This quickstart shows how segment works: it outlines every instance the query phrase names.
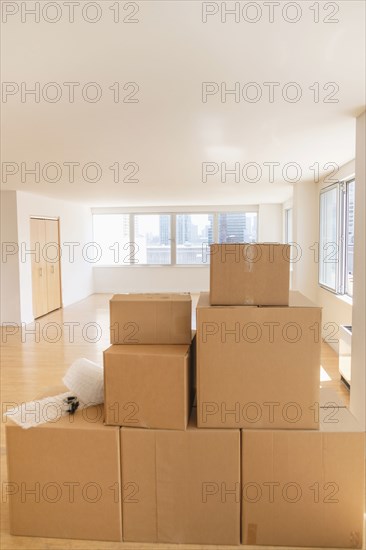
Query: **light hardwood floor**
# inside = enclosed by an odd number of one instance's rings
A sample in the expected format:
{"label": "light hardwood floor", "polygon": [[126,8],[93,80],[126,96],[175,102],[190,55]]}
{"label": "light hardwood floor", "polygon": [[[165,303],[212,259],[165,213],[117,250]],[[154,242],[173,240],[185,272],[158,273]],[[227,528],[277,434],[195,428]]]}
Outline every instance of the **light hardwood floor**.
{"label": "light hardwood floor", "polygon": [[[42,395],[53,395],[60,385],[63,374],[72,361],[82,356],[101,364],[103,350],[109,346],[109,294],[95,294],[75,304],[46,315],[22,331],[18,330],[15,334],[10,334],[10,329],[2,328],[1,375],[1,396],[3,412],[8,403],[30,401]],[[146,549],[153,550],[221,548],[234,549],[239,547],[224,547],[214,546],[113,543],[20,537],[10,537],[8,530],[8,506],[2,497],[1,508],[1,549],[6,550],[14,549],[87,550],[107,550]],[[321,381],[321,385],[335,390],[345,405],[349,405],[349,392],[340,381],[338,370],[338,355],[326,344],[322,344],[322,366],[324,370],[322,378],[330,378]],[[5,425],[3,420],[1,427],[1,461],[2,487],[7,478],[6,467],[6,454],[4,434]],[[196,304],[197,296],[193,296],[193,303]],[[245,546],[249,550],[259,547]],[[273,548],[281,550],[278,546]]]}

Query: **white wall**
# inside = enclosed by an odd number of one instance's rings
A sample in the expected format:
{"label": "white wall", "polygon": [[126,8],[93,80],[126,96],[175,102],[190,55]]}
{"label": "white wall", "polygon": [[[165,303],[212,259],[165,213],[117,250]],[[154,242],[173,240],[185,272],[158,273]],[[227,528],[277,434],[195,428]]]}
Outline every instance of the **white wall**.
{"label": "white wall", "polygon": [[258,242],[283,242],[282,221],[282,204],[259,204],[258,225]]}
{"label": "white wall", "polygon": [[17,212],[16,191],[1,191],[1,252],[1,292],[0,296],[1,300],[0,319],[1,324],[12,323],[19,323],[21,318],[20,313],[19,279],[19,258],[17,250],[18,237],[17,222]]}
{"label": "white wall", "polygon": [[176,266],[150,266],[98,267],[94,267],[94,292],[99,293],[149,292],[187,292],[196,293],[209,290],[209,267],[197,266],[198,267]]}
{"label": "white wall", "polygon": [[[92,242],[92,220],[90,208],[76,203],[51,199],[46,197],[17,191],[18,233],[19,242],[23,248],[30,250],[30,216],[60,217],[60,237],[62,254],[61,261],[62,302],[64,306],[80,300],[93,293],[93,264],[84,259],[82,249],[87,243]],[[21,254],[20,269],[20,285],[21,321],[28,323],[33,320],[32,301],[31,254]],[[80,243],[74,247],[75,253],[73,258],[69,247],[65,243]]]}
{"label": "white wall", "polygon": [[366,129],[365,124],[365,112],[357,119],[356,128],[356,151],[355,182],[355,233],[354,266],[353,310],[352,359],[351,401],[350,406],[352,412],[362,424],[365,430],[366,424],[366,408],[365,404],[366,394],[366,379],[365,340],[366,329],[365,312],[366,307],[365,298],[365,276],[366,272],[365,253],[366,246],[365,239],[365,215],[366,195],[365,191],[366,183],[366,166],[365,153],[366,149],[365,136]]}
{"label": "white wall", "polygon": [[293,203],[293,240],[297,245],[297,260],[293,264],[292,288],[301,292],[310,299],[316,302],[318,289],[317,278],[318,265],[316,261],[314,246],[318,239],[318,229],[319,225],[318,214],[318,195],[317,184],[310,182],[299,182],[294,186]]}

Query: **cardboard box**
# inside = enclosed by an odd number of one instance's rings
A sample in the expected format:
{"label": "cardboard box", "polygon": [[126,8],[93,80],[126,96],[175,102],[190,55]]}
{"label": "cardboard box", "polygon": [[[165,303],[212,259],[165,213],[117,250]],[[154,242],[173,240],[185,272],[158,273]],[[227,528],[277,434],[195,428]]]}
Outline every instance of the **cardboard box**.
{"label": "cardboard box", "polygon": [[266,244],[213,244],[210,248],[210,304],[215,305],[288,305],[289,299],[290,251],[290,245],[270,243]]}
{"label": "cardboard box", "polygon": [[113,345],[104,352],[104,371],[105,421],[107,425],[185,430],[188,422],[193,396],[192,382],[193,378],[190,345],[143,345],[127,346]]}
{"label": "cardboard box", "polygon": [[240,457],[240,430],[202,430],[196,428],[193,419],[187,431],[152,430],[125,428],[121,429],[124,541],[145,542],[236,545],[240,544],[240,497]]}
{"label": "cardboard box", "polygon": [[99,406],[77,411],[74,416],[61,417],[58,421],[25,430],[9,420],[6,426],[6,433],[8,468],[8,481],[5,488],[10,507],[10,531],[12,535],[115,541],[122,541],[122,524],[120,490],[120,471],[119,428],[103,426],[103,407]]}
{"label": "cardboard box", "polygon": [[191,344],[191,297],[189,293],[158,293],[156,294],[120,294],[113,296],[110,302],[110,344]]}
{"label": "cardboard box", "polygon": [[232,428],[251,428],[318,429],[318,422],[314,410],[315,404],[319,402],[321,330],[321,309],[295,291],[291,296],[290,307],[222,306],[210,306],[208,294],[201,294],[197,307],[197,391],[198,423],[199,427]]}
{"label": "cardboard box", "polygon": [[321,408],[321,431],[245,430],[242,433],[242,544],[294,547],[362,548],[364,503],[365,434],[360,431],[348,409],[340,407],[336,413]]}

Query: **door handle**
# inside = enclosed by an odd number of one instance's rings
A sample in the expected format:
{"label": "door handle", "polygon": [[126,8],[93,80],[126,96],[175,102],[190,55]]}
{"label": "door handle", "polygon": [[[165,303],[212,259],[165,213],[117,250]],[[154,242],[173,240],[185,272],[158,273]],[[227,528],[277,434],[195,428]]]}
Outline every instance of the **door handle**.
{"label": "door handle", "polygon": [[53,275],[54,271],[54,265],[51,265],[51,272]]}
{"label": "door handle", "polygon": [[41,278],[43,274],[42,273],[42,268],[39,268],[39,275]]}

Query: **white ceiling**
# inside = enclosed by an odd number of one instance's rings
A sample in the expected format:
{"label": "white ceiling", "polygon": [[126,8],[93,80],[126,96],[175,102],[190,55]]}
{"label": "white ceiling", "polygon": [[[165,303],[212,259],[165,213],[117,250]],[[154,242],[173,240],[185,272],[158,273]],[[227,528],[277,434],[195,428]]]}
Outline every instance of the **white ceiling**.
{"label": "white ceiling", "polygon": [[[68,23],[66,9],[61,1],[62,19],[56,23],[21,21],[18,13],[3,25],[3,81],[28,84],[58,82],[63,92],[59,103],[35,102],[31,97],[23,104],[18,93],[2,104],[3,136],[2,161],[28,164],[58,162],[99,163],[103,172],[102,180],[94,184],[84,181],[77,167],[75,183],[69,182],[67,168],[63,167],[63,178],[56,184],[42,180],[38,185],[30,175],[23,183],[19,173],[2,182],[2,189],[17,189],[98,205],[226,205],[282,202],[290,196],[293,186],[282,178],[281,171],[286,163],[295,162],[302,168],[302,179],[311,181],[313,174],[310,168],[316,162],[322,167],[331,161],[341,165],[355,157],[355,117],[365,109],[364,67],[365,5],[363,1],[339,1],[338,23],[314,23],[311,2],[301,1],[302,17],[298,23],[287,23],[281,16],[282,2],[272,23],[268,22],[268,9],[262,3],[262,19],[256,23],[235,22],[232,16],[223,24],[218,13],[202,23],[202,2],[177,1],[139,2],[138,23],[114,23],[110,8],[115,2],[104,0],[99,3],[103,18],[93,25],[82,20],[80,8],[75,10],[75,23]],[[222,103],[218,93],[205,103],[201,100],[202,82],[226,82],[229,89],[236,83],[255,82],[262,86],[263,96],[257,103],[235,102],[231,95]],[[202,182],[202,162],[226,162],[229,169],[235,162],[260,164],[263,177],[257,183],[234,182],[232,176],[223,184],[218,174]],[[109,86],[118,81],[139,83],[138,103],[115,103]],[[114,182],[110,165],[134,162],[139,165],[138,183]],[[313,93],[308,87],[319,81],[321,97],[325,95],[322,84],[337,82],[339,103],[314,102]],[[98,82],[104,94],[98,103],[89,103],[81,99],[80,88],[87,82]],[[296,103],[286,102],[281,95],[282,85],[296,81],[302,89],[302,98]],[[74,104],[69,103],[64,82],[80,82]],[[279,82],[274,102],[270,103],[264,82]],[[279,162],[275,182],[270,183],[265,162]],[[330,14],[323,1],[320,5],[320,19]],[[129,12],[121,10],[123,18]]]}

